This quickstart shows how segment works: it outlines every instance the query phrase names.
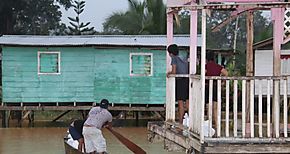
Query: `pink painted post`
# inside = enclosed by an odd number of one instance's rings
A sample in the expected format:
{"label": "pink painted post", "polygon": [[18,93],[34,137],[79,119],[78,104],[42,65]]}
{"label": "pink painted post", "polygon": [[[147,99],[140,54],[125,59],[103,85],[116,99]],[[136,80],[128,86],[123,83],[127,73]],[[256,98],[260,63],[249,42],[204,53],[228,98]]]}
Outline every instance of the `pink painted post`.
{"label": "pink painted post", "polygon": [[229,2],[244,3],[253,3],[268,2],[281,2],[281,0],[204,0],[208,3],[209,2]]}
{"label": "pink painted post", "polygon": [[[281,74],[281,61],[280,57],[281,51],[281,45],[283,42],[283,38],[284,28],[283,24],[284,14],[284,8],[272,8],[271,11],[274,28],[273,35],[274,40],[273,41],[273,76],[280,76]],[[273,104],[272,109],[273,107],[272,113],[273,129],[273,134],[277,139],[279,136],[279,123],[280,104],[280,81],[278,80],[274,80],[273,85]]]}
{"label": "pink painted post", "polygon": [[190,26],[190,70],[189,74],[195,74],[196,72],[197,53],[197,37],[198,39],[197,32],[197,10],[193,10],[195,11],[191,11]]}
{"label": "pink painted post", "polygon": [[[173,43],[173,13],[167,13],[167,46]],[[170,59],[170,57],[167,51],[166,54],[167,52],[166,56],[167,54],[166,60],[167,62],[166,65],[167,63],[166,68],[167,72],[171,70]]]}

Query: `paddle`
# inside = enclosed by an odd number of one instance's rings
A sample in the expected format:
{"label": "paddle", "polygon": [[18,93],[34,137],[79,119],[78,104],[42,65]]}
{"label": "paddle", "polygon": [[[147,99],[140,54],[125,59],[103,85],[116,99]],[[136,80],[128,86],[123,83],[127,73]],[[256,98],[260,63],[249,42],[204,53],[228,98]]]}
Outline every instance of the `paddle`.
{"label": "paddle", "polygon": [[146,152],[144,150],[134,143],[117,132],[111,128],[107,127],[107,128],[115,137],[119,139],[119,141],[123,143],[126,147],[136,154],[146,154]]}

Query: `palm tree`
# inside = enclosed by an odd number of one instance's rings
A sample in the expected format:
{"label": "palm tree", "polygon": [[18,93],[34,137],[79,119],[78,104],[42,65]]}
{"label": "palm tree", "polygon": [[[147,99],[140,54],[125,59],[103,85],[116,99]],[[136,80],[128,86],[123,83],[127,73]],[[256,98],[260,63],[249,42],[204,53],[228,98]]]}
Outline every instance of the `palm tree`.
{"label": "palm tree", "polygon": [[148,22],[148,24],[144,29],[144,30],[149,32],[152,34],[165,34],[166,32],[166,6],[163,2],[162,0],[147,0],[147,5],[148,11],[151,16],[150,15],[151,21],[152,22]]}
{"label": "palm tree", "polygon": [[137,0],[128,0],[129,8],[129,10],[125,12],[116,12],[107,18],[103,24],[104,29],[104,33],[111,34],[165,34],[166,30],[166,7],[162,0],[147,0],[140,2]]}

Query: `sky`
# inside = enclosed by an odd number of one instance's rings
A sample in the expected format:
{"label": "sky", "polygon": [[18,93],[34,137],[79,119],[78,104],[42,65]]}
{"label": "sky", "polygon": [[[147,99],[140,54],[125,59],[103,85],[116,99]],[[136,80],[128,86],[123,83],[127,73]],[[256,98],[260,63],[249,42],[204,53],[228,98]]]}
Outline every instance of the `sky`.
{"label": "sky", "polygon": [[[128,0],[85,0],[86,4],[83,12],[80,17],[80,21],[85,23],[87,22],[91,22],[90,27],[95,27],[95,30],[99,32],[103,31],[103,27],[102,24],[108,16],[110,16],[113,12],[117,12],[121,11],[123,12],[127,10],[128,8]],[[69,21],[67,17],[75,17],[76,15],[72,8],[70,8],[67,12],[66,10],[62,8],[61,10],[63,14],[61,20],[62,18],[62,22],[69,26]],[[263,14],[268,18],[270,17],[270,13],[271,12],[267,11]],[[166,4],[166,0],[164,0],[165,5]]]}
{"label": "sky", "polygon": [[[120,11],[125,12],[128,8],[128,0],[85,0],[86,4],[83,12],[80,17],[80,21],[85,23],[87,22],[91,22],[90,27],[94,26],[96,31],[102,31],[103,29],[102,23],[105,21],[106,17],[110,16],[113,12],[117,12]],[[76,15],[72,8],[70,8],[67,12],[65,9],[61,9],[62,13],[62,22],[66,24],[67,25],[69,25],[69,21],[67,17],[75,17]]]}

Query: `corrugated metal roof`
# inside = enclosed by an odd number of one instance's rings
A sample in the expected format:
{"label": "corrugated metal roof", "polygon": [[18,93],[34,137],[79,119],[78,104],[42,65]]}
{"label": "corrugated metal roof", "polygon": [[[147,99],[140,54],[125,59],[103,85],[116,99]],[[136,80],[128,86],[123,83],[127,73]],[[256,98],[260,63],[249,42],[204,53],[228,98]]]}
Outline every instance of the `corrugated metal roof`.
{"label": "corrugated metal roof", "polygon": [[[0,44],[6,46],[93,46],[91,45],[100,46],[153,46],[151,47],[158,46],[167,46],[167,40],[166,35],[98,35],[76,36],[49,36],[27,35],[3,35],[0,39]],[[180,46],[189,46],[190,39],[189,35],[174,35],[174,43]],[[201,46],[201,38],[199,34],[198,39],[198,46]]]}

